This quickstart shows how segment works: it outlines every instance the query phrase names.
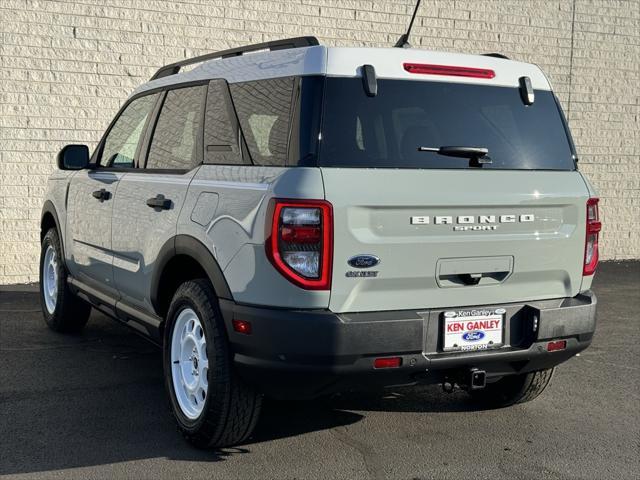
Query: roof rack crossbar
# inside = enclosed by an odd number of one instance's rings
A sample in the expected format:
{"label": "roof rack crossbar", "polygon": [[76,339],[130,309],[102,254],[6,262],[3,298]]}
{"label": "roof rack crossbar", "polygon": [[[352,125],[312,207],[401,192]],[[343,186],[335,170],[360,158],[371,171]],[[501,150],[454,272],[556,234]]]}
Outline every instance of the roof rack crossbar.
{"label": "roof rack crossbar", "polygon": [[152,76],[150,80],[154,80],[176,74],[185,66],[217,58],[228,58],[242,55],[246,53],[262,50],[277,50],[299,48],[319,45],[317,38],[312,36],[307,36],[279,40],[244,46],[211,53],[179,61],[162,67]]}

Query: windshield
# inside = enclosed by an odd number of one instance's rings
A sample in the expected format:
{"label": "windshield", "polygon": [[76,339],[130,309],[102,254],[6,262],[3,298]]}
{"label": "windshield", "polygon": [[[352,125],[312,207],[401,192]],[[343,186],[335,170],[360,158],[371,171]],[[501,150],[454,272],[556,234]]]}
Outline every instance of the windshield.
{"label": "windshield", "polygon": [[518,88],[488,86],[454,83],[378,79],[378,92],[376,97],[367,97],[360,78],[326,77],[324,89],[324,104],[321,131],[318,165],[328,167],[452,169],[457,168],[473,168],[468,158],[445,156],[434,151],[419,151],[419,147],[431,147],[435,150],[443,146],[478,147],[487,149],[492,163],[482,165],[482,169],[518,169],[571,170],[575,168],[570,141],[558,106],[551,91],[535,91],[535,102],[529,106],[523,104]]}

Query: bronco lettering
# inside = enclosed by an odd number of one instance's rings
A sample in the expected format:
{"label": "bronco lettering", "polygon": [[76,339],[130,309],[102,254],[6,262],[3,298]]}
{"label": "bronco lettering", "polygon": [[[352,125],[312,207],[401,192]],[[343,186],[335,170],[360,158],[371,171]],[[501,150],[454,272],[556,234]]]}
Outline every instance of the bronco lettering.
{"label": "bronco lettering", "polygon": [[[477,216],[471,215],[458,215],[457,217],[449,216],[433,216],[433,223],[436,225],[451,224],[455,223],[465,225],[475,224],[516,223],[532,222],[535,221],[535,214],[504,214],[502,215],[481,215]],[[429,225],[431,222],[431,216],[410,216],[410,225]],[[455,226],[453,230],[463,230]]]}

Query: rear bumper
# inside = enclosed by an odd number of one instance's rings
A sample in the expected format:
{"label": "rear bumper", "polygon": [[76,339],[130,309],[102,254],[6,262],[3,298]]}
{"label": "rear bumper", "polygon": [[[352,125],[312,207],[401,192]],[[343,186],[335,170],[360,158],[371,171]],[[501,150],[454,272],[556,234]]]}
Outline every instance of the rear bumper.
{"label": "rear bumper", "polygon": [[[595,331],[597,300],[592,291],[570,298],[491,306],[506,308],[505,345],[499,349],[469,353],[445,353],[440,349],[443,309],[338,314],[323,310],[287,310],[238,305],[229,301],[222,301],[221,306],[234,356],[234,361],[239,374],[269,395],[277,397],[312,397],[334,392],[420,383],[439,383],[447,376],[472,368],[486,370],[488,382],[493,378],[554,367],[588,347]],[[402,364],[399,368],[374,370],[373,359],[387,356],[402,357]],[[252,335],[237,334],[232,327],[232,319],[251,321]],[[546,346],[549,340],[567,340],[566,350],[548,352]]]}

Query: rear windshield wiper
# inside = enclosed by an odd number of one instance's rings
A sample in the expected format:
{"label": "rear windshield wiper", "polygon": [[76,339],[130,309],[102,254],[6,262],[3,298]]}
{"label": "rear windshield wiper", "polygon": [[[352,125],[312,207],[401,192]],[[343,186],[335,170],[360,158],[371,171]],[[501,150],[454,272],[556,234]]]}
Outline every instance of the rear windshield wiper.
{"label": "rear windshield wiper", "polygon": [[492,160],[488,155],[488,149],[483,147],[455,146],[427,147],[422,146],[417,148],[419,152],[431,152],[446,156],[461,158],[467,158],[471,160],[472,164],[480,165],[485,164],[491,164]]}

